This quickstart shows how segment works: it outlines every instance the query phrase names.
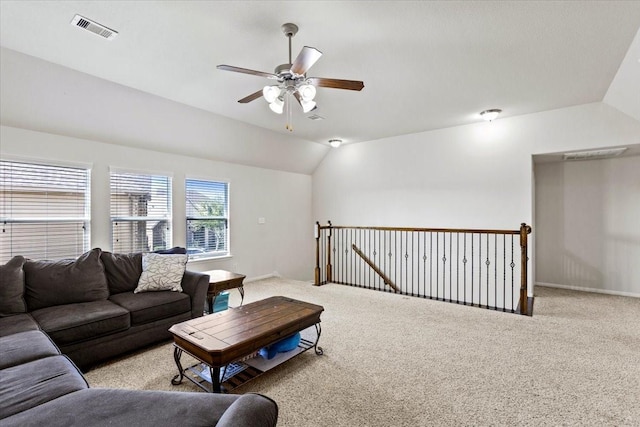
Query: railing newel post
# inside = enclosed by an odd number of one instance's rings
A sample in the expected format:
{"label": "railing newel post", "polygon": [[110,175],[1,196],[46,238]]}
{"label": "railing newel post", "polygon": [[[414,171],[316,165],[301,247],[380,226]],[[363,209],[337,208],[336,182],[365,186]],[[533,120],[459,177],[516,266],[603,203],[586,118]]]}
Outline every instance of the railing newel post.
{"label": "railing newel post", "polygon": [[327,246],[327,259],[326,276],[327,282],[332,282],[333,280],[332,275],[331,252],[331,247],[332,227],[333,229],[332,224],[330,220],[328,222]]}
{"label": "railing newel post", "polygon": [[521,222],[520,231],[521,261],[521,276],[520,299],[519,303],[520,307],[520,313],[524,315],[528,315],[528,298],[527,293],[528,283],[527,285],[528,277],[528,234],[531,233],[531,227]]}
{"label": "railing newel post", "polygon": [[314,229],[314,235],[316,242],[315,266],[315,286],[320,286],[321,279],[320,277],[321,273],[320,266],[320,234],[321,234],[319,221],[316,221]]}

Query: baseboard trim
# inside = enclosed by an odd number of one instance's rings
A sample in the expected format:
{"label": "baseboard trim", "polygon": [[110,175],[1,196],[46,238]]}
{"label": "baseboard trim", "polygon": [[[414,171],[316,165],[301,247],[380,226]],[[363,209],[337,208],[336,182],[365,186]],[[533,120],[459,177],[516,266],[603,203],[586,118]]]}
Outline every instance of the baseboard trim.
{"label": "baseboard trim", "polygon": [[564,289],[596,293],[620,296],[640,298],[640,293],[627,292],[603,289],[598,289],[586,287],[575,286],[550,283],[542,282],[536,282],[536,286]]}
{"label": "baseboard trim", "polygon": [[255,276],[250,278],[246,278],[243,282],[244,283],[248,283],[252,282],[266,279],[271,278],[278,278],[282,276],[276,271],[272,273],[268,274],[259,276]]}

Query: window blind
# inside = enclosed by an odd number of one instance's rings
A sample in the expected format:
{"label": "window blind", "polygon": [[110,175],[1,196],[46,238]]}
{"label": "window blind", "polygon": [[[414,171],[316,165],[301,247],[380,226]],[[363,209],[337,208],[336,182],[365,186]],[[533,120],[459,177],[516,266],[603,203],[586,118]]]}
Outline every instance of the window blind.
{"label": "window blind", "polygon": [[17,254],[34,259],[51,259],[74,258],[89,250],[90,194],[90,173],[88,169],[1,160],[0,165],[0,221],[2,225],[0,236],[0,262],[4,263]]}
{"label": "window blind", "polygon": [[114,252],[124,253],[152,251],[171,247],[171,178],[167,176],[130,173],[111,171],[110,176],[110,194],[111,206],[110,211],[112,226],[112,244]]}
{"label": "window blind", "polygon": [[204,180],[186,179],[186,186],[187,250],[191,259],[223,256],[229,254],[229,184],[225,182],[210,181]]}

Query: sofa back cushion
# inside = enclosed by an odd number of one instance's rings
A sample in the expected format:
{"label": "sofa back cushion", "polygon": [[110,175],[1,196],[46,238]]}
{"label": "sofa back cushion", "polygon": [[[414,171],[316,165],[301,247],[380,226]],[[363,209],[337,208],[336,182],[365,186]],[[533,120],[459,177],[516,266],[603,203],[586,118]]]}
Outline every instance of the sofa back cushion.
{"label": "sofa back cushion", "polygon": [[24,298],[24,275],[23,266],[26,260],[21,256],[14,256],[7,264],[0,266],[0,317],[9,316],[15,314],[26,312],[26,306]]}
{"label": "sofa back cushion", "polygon": [[39,261],[27,260],[24,265],[25,277],[25,297],[28,309],[31,311],[46,307],[58,305],[105,300],[110,296],[104,267],[100,259],[101,250],[96,248],[82,255],[75,260],[68,259],[55,261]]}
{"label": "sofa back cushion", "polygon": [[142,272],[142,253],[124,254],[119,254],[104,251],[101,255],[101,260],[104,265],[110,293],[112,295],[124,292],[132,292],[136,287]]}

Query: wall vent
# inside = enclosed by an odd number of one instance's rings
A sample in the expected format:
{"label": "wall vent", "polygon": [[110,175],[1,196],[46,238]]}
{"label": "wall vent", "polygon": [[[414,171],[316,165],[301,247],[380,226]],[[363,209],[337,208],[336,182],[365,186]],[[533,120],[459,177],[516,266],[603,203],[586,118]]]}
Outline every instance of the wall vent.
{"label": "wall vent", "polygon": [[108,40],[113,40],[118,34],[118,32],[89,19],[76,14],[70,23],[70,24],[86,30],[91,32],[99,36]]}
{"label": "wall vent", "polygon": [[307,117],[310,119],[313,120],[324,120],[324,117],[321,116],[317,114],[313,114]]}
{"label": "wall vent", "polygon": [[576,152],[568,153],[564,153],[564,161],[579,160],[588,160],[609,158],[617,156],[623,153],[628,148],[624,148],[606,149],[587,151]]}

